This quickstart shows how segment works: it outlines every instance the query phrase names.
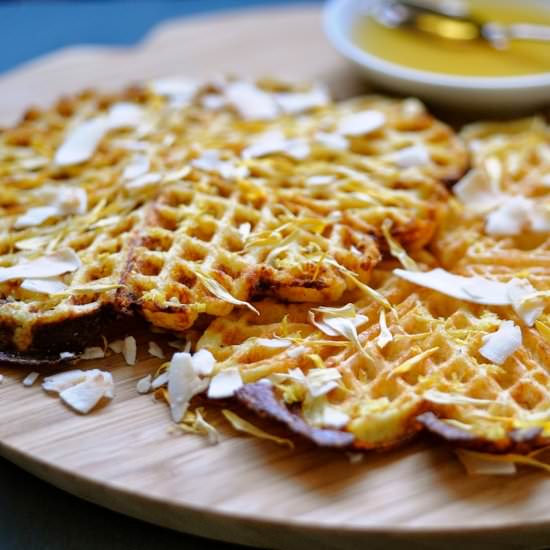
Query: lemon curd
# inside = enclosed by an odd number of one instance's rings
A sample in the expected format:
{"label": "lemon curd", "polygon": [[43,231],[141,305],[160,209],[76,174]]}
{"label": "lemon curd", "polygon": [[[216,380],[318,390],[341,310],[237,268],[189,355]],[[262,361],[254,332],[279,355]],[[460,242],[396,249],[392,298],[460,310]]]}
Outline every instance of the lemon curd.
{"label": "lemon curd", "polygon": [[[358,20],[353,31],[353,38],[358,45],[368,52],[387,61],[419,70],[465,76],[516,76],[550,72],[550,42],[514,41],[504,50],[497,50],[488,43],[480,39],[468,41],[457,41],[438,37],[421,31],[408,28],[389,29],[385,27],[370,17],[365,16]],[[550,25],[550,0],[548,9],[538,8],[532,6],[522,7],[518,1],[515,5],[477,0],[471,0],[470,11],[473,18],[480,21],[492,21],[502,23],[533,23]]]}

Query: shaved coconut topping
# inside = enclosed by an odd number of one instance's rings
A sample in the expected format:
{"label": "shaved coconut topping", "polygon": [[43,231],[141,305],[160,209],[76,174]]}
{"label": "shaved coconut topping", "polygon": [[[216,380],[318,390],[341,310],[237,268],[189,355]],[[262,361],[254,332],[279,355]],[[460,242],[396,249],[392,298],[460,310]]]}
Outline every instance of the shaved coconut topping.
{"label": "shaved coconut topping", "polygon": [[201,101],[202,105],[205,109],[214,111],[222,109],[227,103],[225,97],[221,95],[215,94],[207,94],[203,96]]}
{"label": "shaved coconut topping", "polygon": [[255,342],[260,346],[264,347],[277,349],[281,348],[285,348],[291,345],[291,341],[283,339],[276,338],[272,339],[266,338],[257,338]]}
{"label": "shaved coconut topping", "polygon": [[[352,303],[339,308],[321,307],[312,309],[309,314],[310,322],[325,334],[329,336],[341,336],[353,342],[360,351],[364,352],[359,340],[356,328],[368,321],[367,317],[357,313]],[[314,313],[318,313],[322,316],[320,320],[316,320]]]}
{"label": "shaved coconut topping", "polygon": [[520,279],[512,279],[507,286],[508,295],[512,306],[515,312],[527,326],[531,327],[542,314],[545,308],[545,303],[544,298],[536,294],[536,290],[529,281]]}
{"label": "shaved coconut topping", "polygon": [[114,398],[114,384],[112,376],[109,372],[94,369],[85,373],[85,380],[69,387],[61,391],[59,395],[62,401],[68,406],[77,412],[82,414],[86,414],[92,410],[103,398],[110,399]]}
{"label": "shaved coconut topping", "polygon": [[128,365],[135,365],[137,352],[137,346],[135,338],[132,336],[127,336],[123,341],[122,351],[125,361]]}
{"label": "shaved coconut topping", "polygon": [[191,165],[195,168],[209,172],[217,173],[225,179],[240,179],[244,178],[249,174],[248,169],[244,166],[239,166],[230,161],[221,160],[219,151],[215,150],[204,150],[200,157],[191,161]]}
{"label": "shaved coconut topping", "polygon": [[337,429],[345,428],[351,418],[345,413],[327,402],[325,397],[321,396],[313,399],[304,407],[304,414],[307,420],[311,425],[316,426]]}
{"label": "shaved coconut topping", "polygon": [[45,391],[58,393],[83,381],[86,379],[86,373],[78,369],[67,371],[44,378],[42,385],[42,387]]}
{"label": "shaved coconut topping", "polygon": [[0,267],[0,282],[3,282],[15,279],[42,279],[56,276],[75,271],[81,267],[81,263],[79,258],[72,248],[64,248],[54,253],[23,263],[8,267]]}
{"label": "shaved coconut topping", "polygon": [[172,417],[173,421],[177,423],[181,422],[189,406],[191,399],[196,395],[203,392],[208,387],[208,380],[201,380],[194,370],[190,353],[174,353],[168,369],[168,395]]}
{"label": "shaved coconut topping", "polygon": [[217,360],[214,357],[211,352],[205,349],[201,349],[195,353],[192,357],[192,364],[195,371],[198,375],[203,376],[210,376],[212,373]]}
{"label": "shaved coconut topping", "polygon": [[417,144],[399,150],[391,154],[389,159],[399,167],[404,169],[428,164],[432,161],[430,155],[427,149],[423,145]]}
{"label": "shaved coconut topping", "polygon": [[141,394],[146,394],[151,391],[152,385],[152,375],[147,375],[147,376],[141,379],[137,382],[136,388],[138,393]]}
{"label": "shaved coconut topping", "polygon": [[150,172],[136,178],[130,181],[126,182],[125,187],[132,190],[145,188],[145,187],[159,183],[162,179],[162,175],[154,172]]}
{"label": "shaved coconut topping", "polygon": [[508,295],[508,285],[497,281],[488,280],[481,277],[465,277],[453,274],[441,268],[437,268],[427,272],[416,272],[399,269],[393,270],[394,274],[403,279],[420,286],[432,289],[451,297],[461,300],[486,305],[510,305],[511,301]]}
{"label": "shaved coconut topping", "polygon": [[439,404],[460,405],[489,405],[495,402],[492,400],[474,398],[463,395],[445,393],[434,390],[428,390],[422,395],[425,399],[431,402]]}
{"label": "shaved coconut topping", "polygon": [[3,384],[4,380],[4,375],[0,374],[0,385]]}
{"label": "shaved coconut topping", "polygon": [[241,157],[246,160],[265,156],[276,153],[283,153],[291,157],[298,159],[303,159],[309,156],[310,150],[308,143],[301,139],[286,139],[283,133],[279,131],[272,131],[263,134],[253,143],[244,149],[241,153]]}
{"label": "shaved coconut topping", "polygon": [[116,340],[109,343],[108,346],[113,352],[117,354],[122,353],[124,342],[123,344],[123,340]]}
{"label": "shaved coconut topping", "polygon": [[502,202],[498,208],[489,214],[486,219],[485,232],[491,235],[519,235],[528,224],[529,220],[529,213],[533,206],[532,201],[520,196],[515,197],[508,197]]}
{"label": "shaved coconut topping", "polygon": [[453,188],[454,193],[462,203],[477,212],[484,212],[490,210],[495,207],[501,202],[503,195],[497,182],[487,177],[484,172],[478,169],[473,169],[464,176]]}
{"label": "shaved coconut topping", "polygon": [[351,136],[365,135],[375,131],[383,127],[386,122],[386,118],[383,112],[372,110],[365,111],[349,114],[343,117],[340,121],[338,127],[338,133]]}
{"label": "shaved coconut topping", "polygon": [[227,84],[224,91],[226,101],[235,108],[242,118],[247,120],[258,119],[274,119],[278,114],[278,107],[276,102],[272,95],[261,90],[251,83],[242,81],[238,81]]}
{"label": "shaved coconut topping", "polygon": [[385,314],[384,310],[381,310],[379,320],[380,332],[376,340],[376,343],[379,348],[382,349],[390,342],[392,341],[393,337],[392,333],[389,330],[387,326]]}
{"label": "shaved coconut topping", "polygon": [[67,287],[63,282],[55,278],[50,279],[46,278],[44,279],[24,279],[21,284],[20,288],[36,293],[47,294],[51,295],[61,293],[65,291]]}
{"label": "shaved coconut topping", "polygon": [[75,127],[69,132],[64,141],[55,154],[54,161],[57,166],[65,166],[78,164],[88,160],[93,156],[97,147],[105,134],[114,129],[132,127],[137,127],[143,119],[143,109],[138,105],[131,103],[119,103],[112,106],[107,114],[98,116],[88,120]]}
{"label": "shaved coconut topping", "polygon": [[168,373],[166,370],[153,380],[152,385],[152,389],[156,390],[162,386],[166,385],[168,381]]}
{"label": "shaved coconut topping", "polygon": [[349,145],[349,141],[343,136],[339,134],[335,133],[317,132],[314,137],[317,142],[329,149],[342,150],[348,149]]}
{"label": "shaved coconut topping", "polygon": [[492,362],[499,365],[503,364],[509,356],[515,352],[522,345],[522,336],[521,329],[511,321],[503,321],[497,331],[484,337],[484,345],[480,348],[479,353]]}
{"label": "shaved coconut topping", "polygon": [[306,92],[276,93],[274,98],[282,112],[288,114],[299,114],[309,110],[327,105],[330,101],[330,97],[326,89],[322,87],[316,87]]}
{"label": "shaved coconut topping", "polygon": [[316,398],[326,394],[338,386],[338,382],[341,378],[340,372],[334,368],[314,368],[309,370],[305,378],[305,383],[311,397]]}
{"label": "shaved coconut topping", "polygon": [[39,376],[39,372],[31,372],[24,378],[22,382],[23,386],[28,387],[32,386],[35,383]]}
{"label": "shaved coconut topping", "polygon": [[164,353],[162,349],[156,342],[152,341],[150,341],[148,345],[148,353],[153,356],[159,358],[164,358]]}
{"label": "shaved coconut topping", "polygon": [[192,101],[199,88],[199,83],[193,80],[185,79],[168,78],[151,81],[149,84],[154,93],[169,98],[172,106],[182,106]]}
{"label": "shaved coconut topping", "polygon": [[137,155],[127,164],[124,170],[122,175],[123,179],[128,180],[132,180],[147,173],[150,167],[150,162],[148,156],[144,155]]}
{"label": "shaved coconut topping", "polygon": [[87,210],[87,195],[85,190],[81,188],[74,188],[67,186],[45,186],[40,194],[51,202],[46,206],[30,208],[22,215],[18,217],[14,225],[17,229],[40,225],[46,220],[51,217],[62,217],[74,214],[84,214]]}
{"label": "shaved coconut topping", "polygon": [[81,359],[86,360],[90,360],[102,358],[105,356],[104,350],[100,347],[86,347],[81,357]]}
{"label": "shaved coconut topping", "polygon": [[243,382],[239,370],[233,367],[223,370],[213,377],[208,388],[208,398],[215,399],[228,398],[233,396],[237,390],[243,386]]}

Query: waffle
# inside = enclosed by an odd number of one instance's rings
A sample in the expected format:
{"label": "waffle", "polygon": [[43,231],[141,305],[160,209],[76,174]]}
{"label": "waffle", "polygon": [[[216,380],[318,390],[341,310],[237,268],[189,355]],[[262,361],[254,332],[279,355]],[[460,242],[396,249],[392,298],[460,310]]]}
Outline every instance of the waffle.
{"label": "waffle", "polygon": [[[246,385],[237,393],[238,399],[258,413],[281,420],[293,429],[288,417],[284,420],[276,410],[266,388],[282,407],[296,414],[312,428],[324,428],[318,407],[327,405],[346,415],[347,419],[340,430],[353,436],[353,447],[361,449],[386,449],[406,442],[425,428],[458,446],[500,452],[527,449],[548,443],[547,414],[550,379],[545,358],[550,350],[550,344],[534,329],[522,328],[524,344],[501,365],[492,364],[478,353],[484,336],[493,332],[502,320],[511,316],[506,309],[496,310],[468,304],[387,276],[381,291],[394,305],[394,310],[385,314],[387,325],[394,338],[381,349],[377,342],[380,332],[379,317],[382,306],[372,302],[356,309],[368,319],[358,332],[362,350],[346,340],[327,336],[310,324],[305,306],[286,307],[269,303],[257,304],[261,318],[248,314],[215,320],[198,342],[197,347],[208,349],[217,357],[219,370],[237,366]],[[338,371],[337,384],[324,398],[310,399],[300,383],[295,368],[306,375],[321,363],[328,370]],[[277,340],[292,344],[276,346]],[[271,386],[261,382],[266,379],[271,380]]]}
{"label": "waffle", "polygon": [[[419,250],[430,240],[444,212],[448,197],[443,183],[459,178],[467,163],[464,147],[448,128],[431,117],[418,102],[368,98],[332,105],[322,91],[265,80],[254,84],[222,79],[203,84],[163,81],[108,96],[90,92],[61,100],[49,110],[30,109],[18,126],[0,132],[0,267],[7,268],[66,250],[76,252],[81,266],[57,279],[64,292],[46,293],[22,287],[20,278],[0,283],[0,325],[4,327],[1,346],[4,351],[55,357],[61,351],[76,351],[97,333],[105,315],[139,312],[155,325],[179,331],[191,326],[201,314],[222,316],[250,300],[268,296],[292,302],[324,302],[336,300],[347,291],[368,282],[371,271],[388,249],[381,227],[384,223],[394,238],[409,250]],[[270,133],[282,136],[286,151],[251,154],[261,138]],[[213,149],[236,174],[217,174],[199,161]],[[376,125],[360,129],[351,116],[366,112]],[[74,194],[67,204],[59,205],[61,191]]]}
{"label": "waffle", "polygon": [[[291,302],[321,303],[337,300],[345,291],[368,281],[371,270],[389,249],[380,227],[388,223],[392,236],[408,250],[418,250],[429,242],[444,212],[448,194],[442,182],[456,178],[465,168],[464,150],[447,127],[432,119],[416,101],[397,102],[372,97],[328,106],[299,117],[282,116],[273,121],[238,123],[209,133],[208,141],[190,152],[186,160],[192,169],[185,179],[163,190],[157,200],[149,206],[144,226],[135,231],[132,253],[119,295],[120,309],[137,310],[154,324],[173,330],[185,330],[202,314],[226,316],[234,305],[214,294],[204,285],[205,276],[240,302],[268,296]],[[345,151],[318,141],[318,134],[334,136],[343,119],[365,111],[384,114],[386,124],[371,136],[352,136]],[[403,169],[396,165],[395,154],[413,146],[428,151],[431,160]],[[280,148],[253,155],[268,134]],[[215,164],[199,164],[214,151]],[[226,178],[218,170],[230,170]]]}

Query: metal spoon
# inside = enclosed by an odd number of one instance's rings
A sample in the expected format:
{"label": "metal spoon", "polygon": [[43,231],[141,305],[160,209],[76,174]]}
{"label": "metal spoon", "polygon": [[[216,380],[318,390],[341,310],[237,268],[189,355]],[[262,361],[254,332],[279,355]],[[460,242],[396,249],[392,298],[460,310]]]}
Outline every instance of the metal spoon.
{"label": "metal spoon", "polygon": [[396,27],[405,26],[443,38],[459,41],[467,41],[479,39],[485,40],[494,47],[500,49],[506,48],[512,40],[550,41],[550,26],[525,23],[504,24],[493,22],[486,22],[478,21],[469,16],[469,11],[465,2],[461,0],[380,0],[369,10],[371,15],[379,22],[388,27]]}

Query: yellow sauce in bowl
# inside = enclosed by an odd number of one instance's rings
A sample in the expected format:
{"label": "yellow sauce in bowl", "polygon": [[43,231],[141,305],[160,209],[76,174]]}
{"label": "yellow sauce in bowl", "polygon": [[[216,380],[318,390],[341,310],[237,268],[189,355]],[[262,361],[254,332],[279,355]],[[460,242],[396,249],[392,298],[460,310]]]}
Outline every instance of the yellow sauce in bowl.
{"label": "yellow sauce in bowl", "polygon": [[[452,75],[471,76],[516,76],[550,72],[550,42],[512,41],[506,50],[497,50],[488,43],[480,39],[469,41],[456,41],[442,38],[416,30],[405,28],[390,29],[385,27],[370,17],[364,16],[357,21],[353,30],[353,38],[357,45],[369,53],[387,61],[415,69]],[[471,0],[470,5],[471,16],[477,20],[504,23],[533,23],[550,25],[550,0],[547,9],[530,6],[521,6],[520,2],[508,3],[487,2],[483,0]]]}

